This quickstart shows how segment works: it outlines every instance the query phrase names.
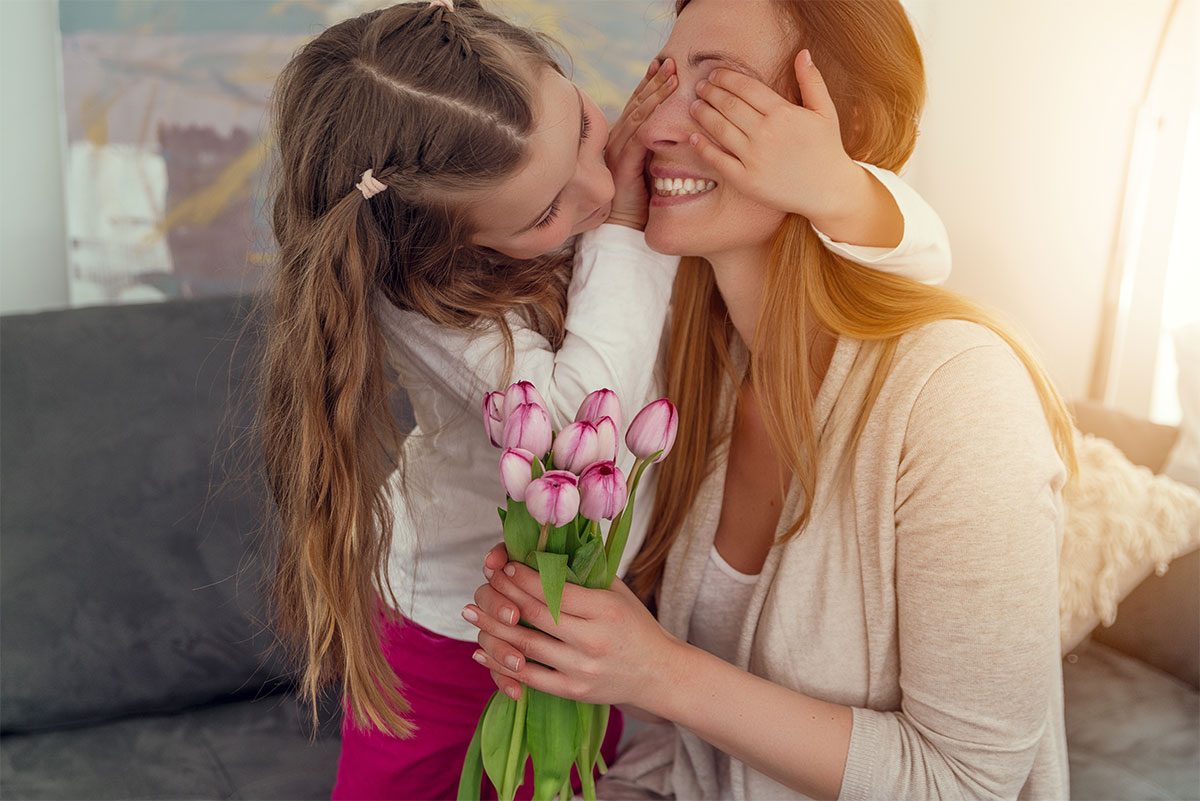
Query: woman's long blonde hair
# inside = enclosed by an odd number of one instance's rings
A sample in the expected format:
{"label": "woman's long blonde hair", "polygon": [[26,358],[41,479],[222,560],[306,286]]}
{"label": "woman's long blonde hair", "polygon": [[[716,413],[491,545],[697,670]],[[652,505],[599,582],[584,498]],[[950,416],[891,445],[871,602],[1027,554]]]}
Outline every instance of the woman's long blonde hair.
{"label": "woman's long blonde hair", "polygon": [[[542,66],[560,70],[544,39],[481,9],[477,0],[457,0],[454,10],[423,1],[376,10],[331,26],[304,46],[284,68],[273,90],[270,131],[277,157],[273,168],[271,222],[279,253],[270,291],[260,297],[263,342],[257,424],[270,492],[268,519],[272,623],[294,664],[301,666],[300,693],[311,709],[315,734],[319,696],[327,686],[340,685],[354,723],[405,738],[415,733],[403,687],[383,654],[375,624],[377,610],[394,623],[398,605],[386,571],[394,523],[389,478],[401,465],[400,432],[389,400],[394,386],[385,361],[389,345],[375,305],[380,300],[454,328],[496,325],[505,337],[508,373],[514,357],[506,314],[514,309],[553,343],[561,342],[571,258],[568,251],[521,262],[472,246],[465,211],[453,198],[495,184],[525,163],[534,122],[535,78]],[[368,167],[387,189],[366,200],[355,185]]]}
{"label": "woman's long blonde hair", "polygon": [[[1075,464],[1070,414],[1042,367],[1019,341],[981,307],[950,291],[861,267],[825,249],[806,218],[790,214],[777,233],[770,254],[757,331],[771,333],[752,344],[749,376],[769,437],[804,494],[803,510],[779,541],[786,542],[797,536],[809,518],[815,485],[817,446],[813,432],[813,394],[808,333],[813,325],[837,335],[881,343],[881,354],[853,435],[857,442],[887,375],[900,335],[937,320],[960,319],[986,326],[1008,343],[1030,373],[1059,453],[1073,476]],[[837,107],[845,150],[853,158],[898,172],[913,152],[925,91],[921,50],[899,0],[780,0],[778,11],[795,32],[796,46],[777,74],[777,88],[795,102],[800,101],[791,63],[801,48],[809,48]],[[675,282],[665,392],[678,406],[681,425],[671,458],[662,463],[649,533],[630,570],[630,589],[652,604],[666,559],[701,483],[712,467],[708,456],[729,432],[708,424],[717,419],[722,382],[737,379],[727,347],[729,320],[709,265],[701,258],[684,258]],[[690,0],[678,0],[676,10],[681,13]]]}

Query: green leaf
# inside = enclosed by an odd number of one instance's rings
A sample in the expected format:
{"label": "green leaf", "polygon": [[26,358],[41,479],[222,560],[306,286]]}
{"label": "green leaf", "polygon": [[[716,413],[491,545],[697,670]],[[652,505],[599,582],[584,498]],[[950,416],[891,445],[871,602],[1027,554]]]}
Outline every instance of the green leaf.
{"label": "green leaf", "polygon": [[503,525],[505,521],[507,513],[506,509],[503,508],[498,506],[497,510]]}
{"label": "green leaf", "polygon": [[597,562],[602,559],[604,550],[603,543],[593,539],[587,541],[576,551],[572,561],[572,570],[580,580],[575,582],[588,586],[587,577],[592,574]]}
{"label": "green leaf", "polygon": [[500,795],[507,764],[511,742],[517,702],[497,689],[490,699],[482,718],[481,737],[480,743],[483,767]]}
{"label": "green leaf", "polygon": [[[591,743],[592,747],[591,753],[592,765],[596,764],[598,759],[602,764],[603,760],[600,755],[602,743],[606,734],[611,710],[611,706],[607,704],[592,705],[592,730],[593,738]],[[602,773],[606,771],[606,766]]]}
{"label": "green leaf", "polygon": [[541,461],[539,458],[535,456],[532,463],[531,469],[532,473],[531,474],[533,479],[539,478],[544,474],[545,470]]}
{"label": "green leaf", "polygon": [[503,521],[504,540],[510,561],[524,561],[526,556],[536,548],[540,528],[527,510],[525,503],[508,498],[508,509]]}
{"label": "green leaf", "polygon": [[573,537],[577,539],[577,531],[573,535],[572,531],[576,525],[576,521],[572,521],[563,526],[550,528],[546,546],[544,550],[551,553],[560,554],[569,554],[568,547],[569,540]]}
{"label": "green leaf", "polygon": [[576,757],[576,768],[580,776],[583,794],[585,801],[596,801],[596,794],[595,783],[592,769],[594,762],[592,751],[594,716],[593,712],[595,705],[577,700],[578,725],[580,731],[578,751]]}
{"label": "green leaf", "polygon": [[575,701],[554,696],[526,687],[524,691],[530,695],[527,714],[527,728],[534,767],[534,801],[551,801],[568,779],[579,746],[578,709]]}
{"label": "green leaf", "polygon": [[641,477],[653,459],[660,455],[662,451],[658,451],[646,460],[640,462],[630,484],[627,504],[618,517],[614,519],[610,528],[608,542],[606,547],[607,567],[603,588],[610,587],[620,563],[627,542],[632,520],[634,504],[638,485]]}
{"label": "green leaf", "polygon": [[483,774],[483,765],[481,751],[481,743],[484,715],[481,715],[474,733],[467,750],[461,774],[457,795],[457,801],[480,801],[482,793],[481,785]]}
{"label": "green leaf", "polygon": [[567,559],[565,554],[541,552],[535,552],[537,560],[537,569],[540,575],[543,590],[547,605],[550,609],[555,623],[559,623],[562,595],[566,579]]}

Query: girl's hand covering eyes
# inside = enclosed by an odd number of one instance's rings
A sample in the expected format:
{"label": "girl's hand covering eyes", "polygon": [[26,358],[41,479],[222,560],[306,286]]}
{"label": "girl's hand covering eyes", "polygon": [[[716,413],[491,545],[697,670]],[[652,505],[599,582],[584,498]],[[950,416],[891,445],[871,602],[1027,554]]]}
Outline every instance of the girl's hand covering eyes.
{"label": "girl's hand covering eyes", "polygon": [[641,125],[678,85],[674,61],[670,58],[661,64],[655,59],[640,84],[634,91],[621,114],[611,127],[605,154],[607,165],[614,178],[615,192],[608,222],[618,223],[644,231],[648,216],[649,194],[645,181],[644,172],[648,152],[635,135]]}
{"label": "girl's hand covering eyes", "polygon": [[807,217],[811,222],[843,214],[860,168],[843,149],[837,111],[820,74],[806,49],[796,56],[795,69],[803,105],[794,105],[756,78],[730,69],[717,69],[696,85],[697,100],[692,103],[690,112],[704,133],[693,133],[689,140],[701,158],[717,172],[722,180],[743,194],[771,208]]}

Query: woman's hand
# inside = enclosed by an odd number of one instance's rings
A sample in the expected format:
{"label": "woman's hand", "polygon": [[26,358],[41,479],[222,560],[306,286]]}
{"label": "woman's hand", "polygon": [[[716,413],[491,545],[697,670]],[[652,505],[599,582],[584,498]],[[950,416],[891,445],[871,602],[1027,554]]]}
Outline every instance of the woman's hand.
{"label": "woman's hand", "polygon": [[759,80],[730,69],[718,68],[696,86],[697,100],[691,104],[691,114],[705,133],[694,133],[689,140],[699,155],[722,179],[743,194],[771,208],[804,216],[824,231],[824,221],[854,213],[853,202],[865,176],[870,176],[848,156],[843,147],[836,109],[820,74],[805,49],[796,57],[795,68],[803,105],[794,105]]}
{"label": "woman's hand", "polygon": [[646,185],[644,169],[648,152],[635,135],[638,129],[663,100],[673,92],[678,83],[673,60],[668,58],[661,66],[655,58],[642,81],[635,90],[620,116],[611,128],[605,153],[607,165],[614,178],[615,192],[608,222],[621,224],[644,231],[648,215],[649,193]]}
{"label": "woman's hand", "polygon": [[[492,572],[488,583],[477,588],[475,602],[464,609],[476,613],[483,664],[490,669],[498,686],[506,690],[521,683],[550,694],[591,703],[628,703],[652,711],[667,690],[681,642],[663,628],[619,577],[608,590],[589,589],[568,582],[564,588],[559,623],[555,623],[545,602],[538,573],[522,563],[510,562],[503,566],[498,556],[507,556],[502,543],[489,553],[484,565]],[[520,620],[533,626],[517,625],[511,614],[519,610]],[[505,663],[515,657],[518,666],[515,670]]]}

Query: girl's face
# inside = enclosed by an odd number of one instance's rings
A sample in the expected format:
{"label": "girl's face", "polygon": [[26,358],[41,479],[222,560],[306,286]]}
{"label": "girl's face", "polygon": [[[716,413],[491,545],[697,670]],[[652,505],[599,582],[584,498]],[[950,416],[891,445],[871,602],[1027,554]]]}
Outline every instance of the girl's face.
{"label": "girl's face", "polygon": [[614,192],[613,179],[605,163],[604,150],[608,136],[608,125],[599,107],[577,86],[552,69],[544,67],[538,79],[535,129],[529,140],[529,157],[522,167],[475,202],[467,213],[476,230],[471,242],[518,259],[530,259],[556,249],[573,236],[600,225],[608,216]]}
{"label": "girl's face", "polygon": [[[652,189],[646,236],[650,248],[662,253],[710,258],[765,248],[786,217],[784,213],[758,204],[733,188],[723,185],[718,175],[699,158],[688,138],[701,130],[688,110],[697,97],[694,86],[718,67],[744,72],[771,86],[778,66],[788,57],[791,39],[774,4],[753,0],[692,0],[679,16],[658,59],[673,58],[677,66],[680,87],[650,115],[637,134],[650,153],[648,171]],[[679,195],[659,194],[660,185],[668,179],[692,179],[697,187],[715,186],[710,189]]]}

